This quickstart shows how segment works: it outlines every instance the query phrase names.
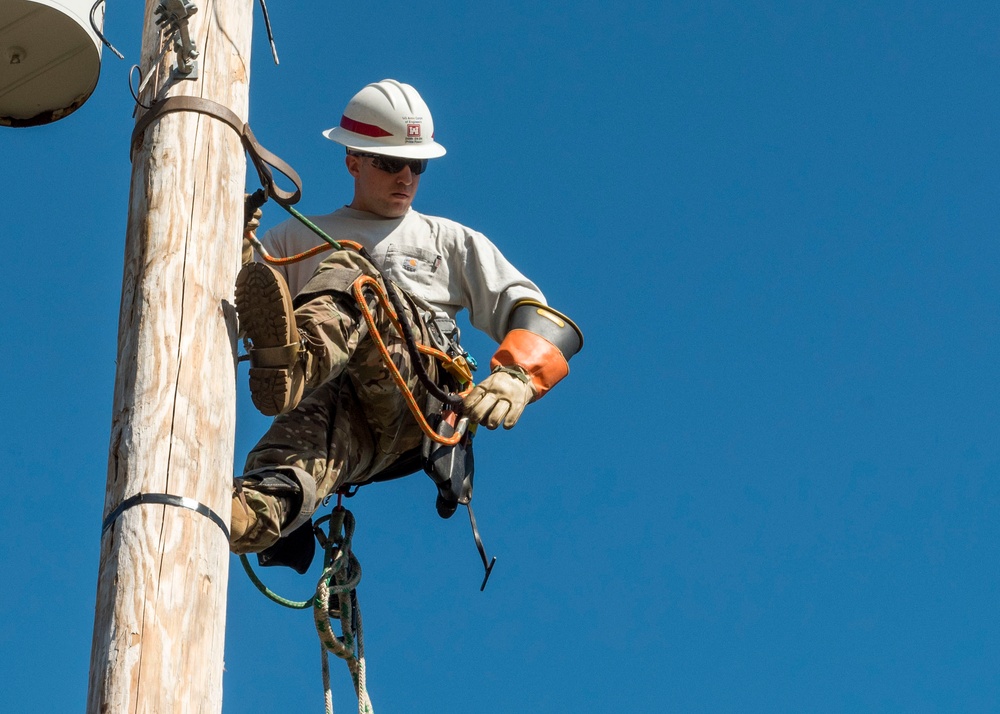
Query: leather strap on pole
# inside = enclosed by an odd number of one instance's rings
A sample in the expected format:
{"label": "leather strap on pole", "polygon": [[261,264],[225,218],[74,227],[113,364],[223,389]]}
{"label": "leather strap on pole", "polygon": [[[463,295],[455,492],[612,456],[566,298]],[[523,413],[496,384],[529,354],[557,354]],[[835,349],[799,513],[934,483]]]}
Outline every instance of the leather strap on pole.
{"label": "leather strap on pole", "polygon": [[[153,103],[148,111],[138,119],[131,136],[130,146],[135,147],[136,143],[141,141],[147,128],[157,119],[167,113],[179,111],[193,111],[211,116],[231,126],[239,135],[243,146],[255,168],[262,184],[268,195],[278,203],[286,207],[297,203],[301,197],[302,182],[296,171],[280,158],[259,144],[247,123],[243,122],[234,112],[224,105],[203,98],[191,96],[173,96]],[[295,187],[294,191],[285,191],[276,185],[273,178],[272,167],[291,180]]]}

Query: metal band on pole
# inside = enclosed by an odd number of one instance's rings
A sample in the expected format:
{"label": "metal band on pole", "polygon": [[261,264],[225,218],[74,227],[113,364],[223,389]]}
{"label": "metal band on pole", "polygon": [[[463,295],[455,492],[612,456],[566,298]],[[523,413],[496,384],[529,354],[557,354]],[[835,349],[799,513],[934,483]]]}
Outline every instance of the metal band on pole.
{"label": "metal band on pole", "polygon": [[137,505],[146,504],[169,505],[188,509],[207,517],[221,529],[225,535],[227,542],[230,538],[230,531],[224,520],[207,506],[191,498],[167,494],[139,493],[125,500],[108,515],[102,526],[102,536],[123,512]]}

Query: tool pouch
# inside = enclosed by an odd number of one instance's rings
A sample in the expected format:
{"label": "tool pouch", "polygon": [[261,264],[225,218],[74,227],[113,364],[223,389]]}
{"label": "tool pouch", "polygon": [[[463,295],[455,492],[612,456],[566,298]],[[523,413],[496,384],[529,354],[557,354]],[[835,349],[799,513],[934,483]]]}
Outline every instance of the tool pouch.
{"label": "tool pouch", "polygon": [[[438,514],[444,519],[450,518],[455,512],[459,504],[467,505],[471,502],[473,490],[474,460],[473,453],[473,431],[466,431],[462,438],[457,444],[450,446],[439,444],[425,436],[423,442],[422,450],[425,470],[438,488],[436,507]],[[447,411],[444,415],[436,417],[437,424],[431,422],[438,434],[444,437],[450,437],[456,433],[457,414]]]}

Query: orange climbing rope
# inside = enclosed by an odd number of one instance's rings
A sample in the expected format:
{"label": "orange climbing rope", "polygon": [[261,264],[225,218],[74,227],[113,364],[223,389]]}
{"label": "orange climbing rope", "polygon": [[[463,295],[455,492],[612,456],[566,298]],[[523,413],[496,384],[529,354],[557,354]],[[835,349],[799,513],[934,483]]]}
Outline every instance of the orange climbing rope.
{"label": "orange climbing rope", "polygon": [[[362,275],[353,284],[353,294],[381,357],[394,382],[403,395],[408,407],[424,434],[437,443],[447,446],[455,445],[461,441],[467,428],[467,419],[460,419],[454,433],[446,437],[438,434],[428,422],[409,387],[394,362],[382,336],[378,331],[374,316],[363,293],[368,287],[378,302],[386,312],[399,337],[404,335],[398,316],[383,286],[372,276]],[[472,388],[472,373],[467,361],[461,356],[454,358],[431,346],[417,343],[416,348],[420,353],[435,358],[465,389],[457,394],[464,397]],[[271,256],[257,238],[253,231],[246,231],[246,235],[266,263],[274,265],[286,265],[298,262],[335,248],[332,244],[316,246],[300,254],[281,258]],[[354,241],[343,240],[337,242],[340,248],[349,248],[362,253],[362,246]]]}
{"label": "orange climbing rope", "polygon": [[[388,370],[404,397],[411,412],[426,435],[437,443],[450,446],[458,443],[464,435],[465,429],[461,425],[451,437],[441,436],[430,426],[412,393],[394,362],[376,325],[375,319],[364,295],[365,287],[370,288],[378,301],[386,312],[398,334],[402,336],[402,329],[399,322],[399,318],[392,306],[386,293],[381,284],[373,276],[363,275],[355,280],[353,287],[355,299],[369,328],[370,333]],[[471,387],[472,375],[464,358],[454,359],[437,349],[418,343],[417,348],[420,353],[436,358],[446,370],[458,379],[461,384],[468,385],[465,392],[459,392],[463,396]]]}

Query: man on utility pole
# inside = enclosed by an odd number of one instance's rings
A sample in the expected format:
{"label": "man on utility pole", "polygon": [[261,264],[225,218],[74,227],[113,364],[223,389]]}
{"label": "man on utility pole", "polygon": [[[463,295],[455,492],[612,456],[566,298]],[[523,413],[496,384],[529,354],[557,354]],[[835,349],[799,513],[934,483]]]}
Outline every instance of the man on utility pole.
{"label": "man on utility pole", "polygon": [[[228,583],[228,541],[235,416],[235,314],[232,308],[233,282],[239,263],[246,158],[232,116],[247,118],[253,2],[147,0],[142,48],[143,76],[153,75],[139,99],[153,108],[141,113],[133,145],[133,169],[124,264],[116,378],[87,712],[97,714],[221,711],[226,591]],[[166,102],[183,95],[197,101],[161,111]]]}
{"label": "man on utility pole", "polygon": [[[298,546],[300,528],[310,542],[309,518],[325,497],[343,487],[426,468],[439,487],[438,512],[446,518],[471,499],[471,475],[456,469],[443,473],[430,464],[428,435],[420,426],[442,415],[442,403],[490,429],[513,427],[528,404],[538,400],[569,373],[568,360],[582,348],[583,335],[573,321],[549,305],[538,287],[513,266],[484,234],[448,219],[420,214],[411,207],[428,161],[444,156],[429,109],[413,86],[389,78],[363,87],[349,102],[338,124],[323,135],[346,149],[343,162],[355,181],[352,204],[311,220],[334,240],[355,242],[357,247],[276,270],[263,263],[248,263],[237,278],[237,310],[249,344],[251,397],[260,411],[277,419],[247,457],[245,474],[237,479],[232,510],[232,549],[239,554]],[[471,374],[456,378],[447,359],[422,358],[405,333],[449,358],[464,359],[455,316],[466,309],[473,325],[499,343],[488,374],[462,398],[454,393],[471,381]],[[262,242],[277,256],[299,255],[317,243],[314,231],[291,219],[269,232]],[[376,296],[400,296],[394,310]],[[466,464],[472,460],[446,458],[440,462]]]}

